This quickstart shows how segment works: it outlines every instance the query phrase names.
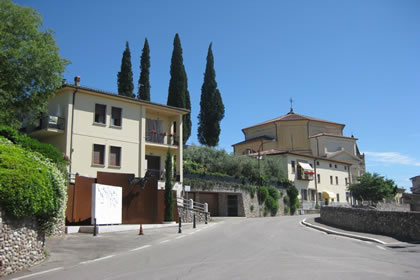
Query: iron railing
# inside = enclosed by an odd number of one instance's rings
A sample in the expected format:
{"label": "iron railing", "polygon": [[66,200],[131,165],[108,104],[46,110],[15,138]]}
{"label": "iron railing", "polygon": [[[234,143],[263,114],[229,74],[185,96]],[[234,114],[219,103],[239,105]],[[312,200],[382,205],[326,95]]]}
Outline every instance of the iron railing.
{"label": "iron railing", "polygon": [[163,133],[153,132],[149,132],[146,136],[146,141],[148,142],[162,144],[179,146],[179,136]]}
{"label": "iron railing", "polygon": [[200,211],[202,212],[206,212],[206,207],[204,203],[201,203],[194,201],[191,199],[179,198],[178,196],[177,201],[177,205],[180,206],[194,210]]}

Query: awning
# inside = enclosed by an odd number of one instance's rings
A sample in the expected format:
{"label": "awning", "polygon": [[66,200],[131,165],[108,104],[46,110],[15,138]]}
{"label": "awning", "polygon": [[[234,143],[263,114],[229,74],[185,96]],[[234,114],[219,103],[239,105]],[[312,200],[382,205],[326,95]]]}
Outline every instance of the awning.
{"label": "awning", "polygon": [[310,164],[301,162],[298,162],[298,165],[303,169],[303,173],[305,174],[312,175],[314,174],[314,170],[311,166]]}
{"label": "awning", "polygon": [[327,191],[323,191],[322,194],[324,200],[327,199],[334,199],[335,197],[335,193]]}

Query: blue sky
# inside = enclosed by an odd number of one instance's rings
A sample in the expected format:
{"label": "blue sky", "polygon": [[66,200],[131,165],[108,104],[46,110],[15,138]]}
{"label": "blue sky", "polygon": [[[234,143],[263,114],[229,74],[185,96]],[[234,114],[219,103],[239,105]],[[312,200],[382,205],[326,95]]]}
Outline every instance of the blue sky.
{"label": "blue sky", "polygon": [[200,0],[178,1],[62,1],[48,0],[38,1],[20,0],[14,2],[37,9],[43,16],[45,28],[53,29],[62,56],[72,61],[64,75],[68,82],[72,82],[74,76],[80,75],[83,86],[117,92],[117,77],[126,40],[130,45],[135,85],[139,76],[139,61],[145,37],[148,39],[151,51],[151,100],[166,105],[168,91],[170,62],[175,32],[180,35],[191,97],[193,129],[189,144],[197,143],[197,119],[208,45],[212,41],[215,60],[216,77],[226,109],[225,117],[221,124],[220,147],[232,152],[231,145],[243,140],[242,128],[283,115],[290,110],[289,98],[294,98],[294,112],[314,117],[346,124],[344,135],[357,137],[360,150],[366,154],[368,172],[377,172],[396,181],[399,186],[409,188],[411,184],[409,178],[420,174],[420,16],[420,1],[244,1],[204,1]]}

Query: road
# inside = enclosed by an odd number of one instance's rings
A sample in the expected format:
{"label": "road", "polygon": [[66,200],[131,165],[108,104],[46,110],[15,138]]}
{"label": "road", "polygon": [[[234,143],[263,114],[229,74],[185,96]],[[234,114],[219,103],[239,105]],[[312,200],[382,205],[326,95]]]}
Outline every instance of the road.
{"label": "road", "polygon": [[98,250],[89,250],[90,254],[84,253],[81,259],[76,256],[70,260],[60,259],[52,253],[51,260],[27,272],[10,275],[7,279],[134,279],[294,279],[420,279],[420,245],[402,243],[385,245],[330,235],[303,226],[299,223],[305,216],[258,218],[253,219],[239,218],[230,218],[208,225],[198,225],[197,229],[185,228],[182,234],[178,234],[176,228],[161,230],[161,234],[146,233],[147,235],[139,237],[136,232],[129,232],[124,235],[104,234],[98,239],[114,248],[105,255],[96,252],[101,252],[100,243],[96,244]]}

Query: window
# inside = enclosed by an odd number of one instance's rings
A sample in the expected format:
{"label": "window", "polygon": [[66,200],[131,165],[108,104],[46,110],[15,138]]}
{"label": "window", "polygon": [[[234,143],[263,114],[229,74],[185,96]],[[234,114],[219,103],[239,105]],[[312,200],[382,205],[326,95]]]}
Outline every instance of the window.
{"label": "window", "polygon": [[294,174],[296,169],[295,165],[295,161],[291,161],[292,174],[293,172]]}
{"label": "window", "polygon": [[338,193],[336,194],[337,202],[341,201],[339,199],[339,194]]}
{"label": "window", "polygon": [[332,186],[333,182],[333,176],[330,176],[330,183]]}
{"label": "window", "polygon": [[347,170],[347,166],[344,166],[344,170]]}
{"label": "window", "polygon": [[306,189],[302,189],[301,192],[302,200],[306,201],[307,199],[307,190]]}
{"label": "window", "polygon": [[335,163],[335,168],[337,168],[337,165]]}
{"label": "window", "polygon": [[104,165],[105,147],[106,146],[102,145],[94,144],[93,147],[93,155],[92,164],[95,165]]}
{"label": "window", "polygon": [[332,164],[329,164],[330,169],[332,166]]}
{"label": "window", "polygon": [[338,177],[339,176],[334,177],[336,178],[336,185],[338,185],[339,184]]}
{"label": "window", "polygon": [[318,162],[317,160],[317,166],[321,165],[320,164],[319,160]]}
{"label": "window", "polygon": [[317,182],[320,183],[321,183],[320,174],[317,174]]}
{"label": "window", "polygon": [[112,107],[111,114],[111,124],[112,126],[116,126],[120,127],[122,122],[122,108]]}
{"label": "window", "polygon": [[95,104],[95,117],[94,122],[97,123],[105,124],[106,122],[106,105],[99,104]]}
{"label": "window", "polygon": [[119,147],[111,146],[110,149],[109,162],[109,166],[116,167],[120,167],[121,165],[121,147]]}
{"label": "window", "polygon": [[346,201],[349,202],[350,198],[350,192],[346,192]]}
{"label": "window", "polygon": [[318,192],[318,201],[322,201],[322,193],[320,192]]}
{"label": "window", "polygon": [[348,185],[348,179],[349,178],[345,177],[345,185]]}

